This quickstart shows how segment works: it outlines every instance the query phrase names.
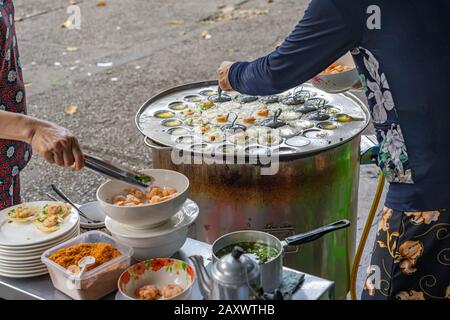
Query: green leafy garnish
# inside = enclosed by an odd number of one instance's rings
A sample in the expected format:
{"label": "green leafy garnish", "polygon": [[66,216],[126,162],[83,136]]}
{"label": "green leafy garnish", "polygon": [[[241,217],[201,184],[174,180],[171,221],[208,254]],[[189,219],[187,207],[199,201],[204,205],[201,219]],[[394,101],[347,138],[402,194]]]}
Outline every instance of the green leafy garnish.
{"label": "green leafy garnish", "polygon": [[137,181],[142,182],[140,183],[148,184],[152,181],[152,177],[148,176],[144,174],[137,174],[139,175],[135,175],[137,176],[135,177]]}

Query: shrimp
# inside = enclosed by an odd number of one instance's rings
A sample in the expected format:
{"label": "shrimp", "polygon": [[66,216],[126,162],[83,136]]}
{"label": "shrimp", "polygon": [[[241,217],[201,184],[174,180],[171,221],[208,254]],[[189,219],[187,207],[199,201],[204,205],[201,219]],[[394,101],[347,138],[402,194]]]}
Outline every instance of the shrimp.
{"label": "shrimp", "polygon": [[201,133],[205,133],[209,131],[210,131],[211,127],[208,125],[203,125],[200,129]]}
{"label": "shrimp", "polygon": [[164,298],[171,298],[178,295],[183,292],[183,287],[182,289],[179,285],[173,284],[169,284],[167,285],[162,287],[160,290],[161,293]]}
{"label": "shrimp", "polygon": [[165,197],[176,193],[178,191],[174,188],[170,187],[164,187],[162,191],[162,196]]}
{"label": "shrimp", "polygon": [[189,116],[194,114],[195,113],[194,110],[190,109],[185,110],[183,113],[185,116]]}
{"label": "shrimp", "polygon": [[55,215],[59,213],[62,209],[61,205],[58,203],[49,203],[46,209],[46,212],[51,215]]}
{"label": "shrimp", "polygon": [[44,214],[53,215],[58,215],[62,217],[66,217],[70,212],[72,208],[71,207],[70,205],[63,203],[50,203],[43,209]]}
{"label": "shrimp", "polygon": [[129,202],[137,204],[141,202],[141,200],[136,197],[132,194],[128,194],[126,197],[126,202]]}
{"label": "shrimp", "polygon": [[216,117],[216,121],[220,123],[224,123],[228,121],[228,115],[220,115]]}
{"label": "shrimp", "polygon": [[127,193],[132,195],[138,199],[143,199],[145,197],[144,193],[139,190],[135,188],[127,188],[129,189],[125,189],[125,190]]}
{"label": "shrimp", "polygon": [[160,291],[157,287],[156,285],[146,285],[142,287],[138,288],[135,293],[137,297],[138,298],[144,300],[154,300],[160,297],[161,296]]}
{"label": "shrimp", "polygon": [[259,116],[266,117],[269,115],[269,110],[266,108],[264,108],[259,110],[255,113]]}
{"label": "shrimp", "polygon": [[42,224],[46,227],[48,228],[53,227],[57,225],[59,221],[57,216],[55,215],[51,215],[46,218],[45,219]]}
{"label": "shrimp", "polygon": [[122,205],[118,203],[122,203],[126,201],[126,197],[122,195],[118,195],[114,197],[113,198],[112,200],[113,204],[118,205]]}
{"label": "shrimp", "polygon": [[157,195],[153,196],[150,200],[150,203],[157,203],[161,201],[161,197]]}
{"label": "shrimp", "polygon": [[254,124],[254,123],[256,119],[252,116],[246,116],[248,117],[244,117],[243,121],[245,122],[243,123],[250,124]]}
{"label": "shrimp", "polygon": [[156,195],[161,196],[162,194],[162,188],[158,187],[154,187],[152,188],[151,188],[149,192],[146,195],[147,199],[149,199],[149,200],[154,196]]}
{"label": "shrimp", "polygon": [[27,218],[35,214],[28,208],[17,207],[13,212],[12,211],[9,217],[22,219]]}

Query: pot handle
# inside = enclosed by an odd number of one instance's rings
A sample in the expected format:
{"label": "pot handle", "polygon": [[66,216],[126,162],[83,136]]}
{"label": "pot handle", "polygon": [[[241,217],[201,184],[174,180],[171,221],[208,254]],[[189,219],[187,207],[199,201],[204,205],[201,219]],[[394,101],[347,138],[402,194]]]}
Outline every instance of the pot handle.
{"label": "pot handle", "polygon": [[159,150],[169,150],[172,148],[170,147],[162,146],[157,144],[151,140],[147,135],[146,137],[145,135],[144,140],[145,145],[152,149]]}
{"label": "pot handle", "polygon": [[310,242],[316,240],[320,238],[324,235],[331,232],[341,229],[349,227],[351,223],[349,220],[343,219],[307,232],[292,236],[285,239],[284,242],[288,245],[292,245],[294,246]]}

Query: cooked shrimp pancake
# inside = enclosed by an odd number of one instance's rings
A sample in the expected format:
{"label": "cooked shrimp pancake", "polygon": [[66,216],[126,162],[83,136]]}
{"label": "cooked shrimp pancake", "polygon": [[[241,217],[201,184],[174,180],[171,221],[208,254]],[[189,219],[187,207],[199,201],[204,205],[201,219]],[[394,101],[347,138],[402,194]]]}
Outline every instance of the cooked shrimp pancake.
{"label": "cooked shrimp pancake", "polygon": [[21,223],[33,221],[35,219],[38,212],[38,208],[32,207],[23,206],[19,206],[19,207],[13,209],[8,213],[8,217],[10,221],[17,222],[21,222]]}
{"label": "cooked shrimp pancake", "polygon": [[42,214],[34,221],[35,227],[44,232],[50,233],[59,230],[62,226],[64,222],[64,220],[60,218],[56,215],[42,215]]}
{"label": "cooked shrimp pancake", "polygon": [[61,202],[55,202],[47,204],[42,208],[42,213],[45,215],[55,215],[59,217],[59,218],[63,218],[67,217],[70,213],[72,209],[71,205]]}

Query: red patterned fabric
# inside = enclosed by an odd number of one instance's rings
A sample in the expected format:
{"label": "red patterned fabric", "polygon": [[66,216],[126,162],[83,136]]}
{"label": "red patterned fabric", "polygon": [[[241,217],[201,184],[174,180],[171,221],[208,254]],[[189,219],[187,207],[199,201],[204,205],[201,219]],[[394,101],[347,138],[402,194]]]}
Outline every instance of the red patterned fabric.
{"label": "red patterned fabric", "polygon": [[[4,0],[0,2],[0,110],[26,114],[26,106],[25,91],[20,62],[14,23],[14,8],[12,0]],[[31,156],[31,148],[28,144],[16,141],[0,139],[0,209],[19,203],[20,199],[19,172],[25,167]]]}

